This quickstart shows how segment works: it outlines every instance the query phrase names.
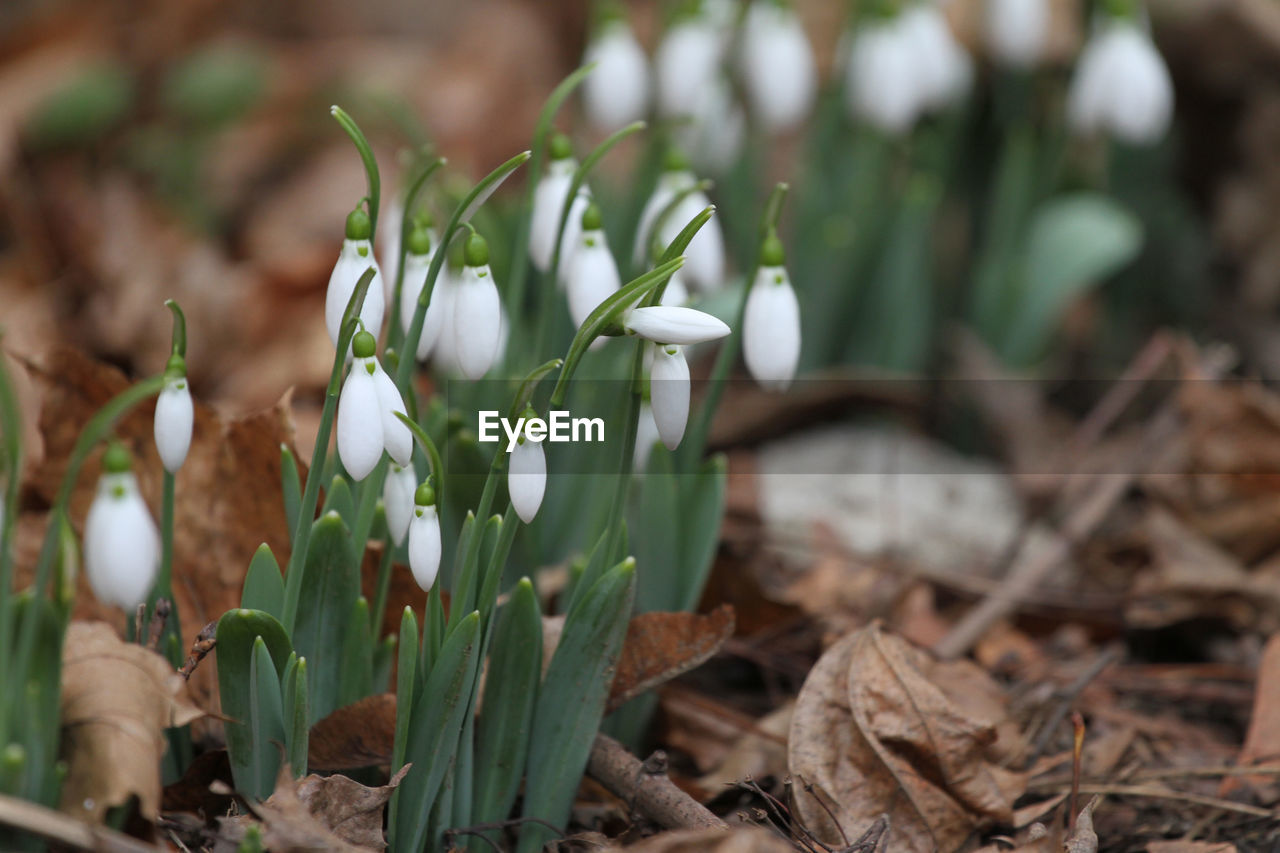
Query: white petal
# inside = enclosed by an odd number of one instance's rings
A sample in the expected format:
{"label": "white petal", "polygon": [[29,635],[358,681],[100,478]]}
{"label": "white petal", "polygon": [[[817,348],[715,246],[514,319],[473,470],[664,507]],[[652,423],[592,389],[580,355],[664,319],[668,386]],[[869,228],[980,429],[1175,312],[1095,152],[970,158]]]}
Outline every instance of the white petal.
{"label": "white petal", "polygon": [[[530,225],[529,246],[530,257],[536,268],[543,272],[549,270],[555,245],[556,230],[563,205],[568,193],[577,164],[571,157],[550,162],[547,173],[539,182],[535,191]],[[573,227],[573,218],[571,214],[566,231]]]}
{"label": "white petal", "polygon": [[634,470],[639,473],[645,472],[654,443],[660,440],[657,425],[653,415],[651,406],[647,401],[641,404],[638,417],[636,441],[634,451]]}
{"label": "white petal", "polygon": [[678,270],[668,281],[663,293],[660,304],[664,306],[680,307],[685,305],[690,300],[690,294]]}
{"label": "white petal", "polygon": [[191,443],[194,416],[192,399],[186,378],[168,382],[157,398],[154,423],[154,439],[164,467],[171,473],[176,473],[183,464]]}
{"label": "white petal", "polygon": [[678,346],[660,346],[656,348],[650,379],[650,397],[652,413],[662,442],[670,450],[676,450],[682,438],[687,424],[690,400],[690,373],[682,348]]}
{"label": "white petal", "polygon": [[[717,216],[713,215],[694,236],[685,252],[686,260],[681,272],[688,283],[705,293],[715,292],[723,286],[725,249],[723,233]],[[686,225],[712,203],[702,191],[696,191],[685,196],[663,221],[659,235],[659,242],[664,248],[676,238]]]}
{"label": "white petal", "polygon": [[441,316],[441,323],[439,336],[433,349],[433,355],[436,367],[444,373],[455,376],[461,373],[458,363],[454,322],[454,310],[458,285],[458,277],[446,266],[442,268],[430,301],[437,306]]}
{"label": "white petal", "polygon": [[454,338],[458,363],[463,374],[469,379],[479,379],[489,370],[496,358],[501,332],[501,300],[488,267],[465,267],[454,297]]}
{"label": "white petal", "polygon": [[[428,255],[407,254],[405,276],[402,284],[400,313],[402,332],[407,335],[434,253],[435,249]],[[427,307],[421,333],[415,353],[418,361],[426,361],[440,339],[446,311],[443,307],[445,289],[443,285],[447,279],[447,271],[442,266]]]}
{"label": "white petal", "polygon": [[986,41],[993,56],[998,62],[1018,68],[1028,68],[1038,62],[1043,55],[1049,32],[1050,14],[1049,0],[986,0],[985,29]]}
{"label": "white petal", "polygon": [[780,6],[770,0],[755,0],[749,8],[743,28],[740,60],[746,91],[750,98],[753,111],[767,129],[774,131],[784,130],[801,122],[810,109],[816,87],[816,72],[812,50],[799,20],[793,9]]}
{"label": "white petal", "polygon": [[642,211],[635,241],[634,260],[635,266],[647,266],[654,241],[653,227],[659,214],[664,210],[678,192],[696,181],[693,175],[687,172],[669,172],[662,175],[659,179],[652,194],[647,201]]}
{"label": "white petal", "polygon": [[439,568],[441,556],[441,538],[439,522],[435,507],[416,507],[409,526],[409,555],[410,567],[416,582],[425,591],[429,591],[434,584]]}
{"label": "white petal", "polygon": [[395,412],[407,414],[401,395],[393,380],[379,365],[374,373],[373,378],[378,399],[378,409],[381,420],[384,446],[391,458],[401,467],[408,467],[411,462],[413,447],[413,437],[409,428],[395,416]]}
{"label": "white petal", "polygon": [[647,111],[649,95],[649,72],[647,57],[625,22],[616,21],[607,25],[596,36],[588,47],[584,59],[584,64],[596,61],[597,67],[583,82],[583,97],[587,116],[598,129],[607,133],[620,129],[627,124],[643,118]]}
{"label": "white petal", "polygon": [[544,496],[546,485],[546,463],[544,450],[541,442],[535,442],[527,438],[510,452],[508,476],[508,489],[512,505],[523,522],[529,524],[535,518]]}
{"label": "white petal", "polygon": [[160,558],[160,540],[157,528],[138,491],[135,477],[130,473],[104,475],[100,480],[97,494],[87,516],[84,534],[84,556],[86,573],[96,597],[103,602],[119,607],[130,613],[146,598],[154,582]]}
{"label": "white petal", "polygon": [[395,464],[388,472],[384,481],[383,500],[388,527],[396,546],[402,544],[409,528],[410,521],[413,517],[415,492],[418,484],[413,467],[401,467]]}
{"label": "white petal", "polygon": [[384,447],[382,419],[379,414],[379,399],[374,377],[367,372],[365,364],[374,359],[356,359],[352,364],[340,395],[336,418],[337,446],[339,458],[347,472],[357,481],[363,480],[373,469],[381,457]]}
{"label": "white petal", "polygon": [[783,267],[764,267],[759,270],[749,296],[744,314],[743,337],[744,359],[751,374],[764,388],[783,391],[794,377],[800,354],[801,333],[798,301]]}
{"label": "white petal", "polygon": [[718,339],[728,335],[730,330],[726,324],[710,314],[686,307],[662,306],[649,306],[631,309],[626,315],[623,323],[626,330],[654,342],[684,345],[696,344]]}
{"label": "white petal", "polygon": [[[368,241],[344,240],[342,251],[330,277],[326,296],[325,319],[332,343],[337,344],[342,316],[359,279],[370,266],[374,267],[375,275],[368,288],[360,315],[366,329],[376,337],[380,332],[385,309],[385,298],[381,274]],[[358,254],[362,248],[366,251],[365,257]]]}
{"label": "white petal", "polygon": [[567,280],[567,292],[570,312],[576,327],[580,327],[593,310],[621,287],[619,271],[607,244],[603,231],[583,232],[578,247],[569,262]]}
{"label": "white petal", "polygon": [[902,15],[900,24],[907,38],[912,42],[916,65],[922,105],[931,108],[943,107],[954,102],[966,94],[972,78],[972,67],[968,56],[956,41],[944,15],[939,7],[929,2],[924,2],[908,8]]}
{"label": "white petal", "polygon": [[1115,82],[1112,94],[1110,125],[1115,136],[1125,142],[1135,145],[1149,145],[1159,141],[1166,133],[1172,117],[1173,101],[1173,88],[1168,69],[1149,37],[1135,26],[1122,26],[1118,35]]}
{"label": "white petal", "polygon": [[690,20],[678,24],[666,32],[655,53],[654,65],[659,113],[668,118],[693,115],[697,108],[697,97],[714,79],[717,73],[721,52],[721,39],[714,26],[700,20]]}
{"label": "white petal", "polygon": [[860,28],[852,41],[850,59],[846,69],[846,94],[852,114],[891,134],[900,134],[909,130],[916,120],[922,106],[912,47],[896,20],[871,23]]}
{"label": "white petal", "polygon": [[380,269],[386,270],[387,275],[383,277],[385,304],[390,305],[393,295],[394,282],[401,244],[400,240],[404,214],[403,202],[396,193],[382,217],[381,224],[383,230],[378,232]]}

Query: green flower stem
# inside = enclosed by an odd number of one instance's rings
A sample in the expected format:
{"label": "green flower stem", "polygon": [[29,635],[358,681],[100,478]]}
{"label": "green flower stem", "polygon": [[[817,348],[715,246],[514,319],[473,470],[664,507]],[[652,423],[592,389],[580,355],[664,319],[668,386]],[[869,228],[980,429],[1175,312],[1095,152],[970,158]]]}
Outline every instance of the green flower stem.
{"label": "green flower stem", "polygon": [[[412,215],[418,195],[430,177],[447,163],[445,158],[437,157],[418,172],[407,186],[404,201],[404,213],[400,227],[400,247],[395,274],[395,283],[389,317],[387,343],[388,348],[399,350],[403,338],[400,326],[400,306],[409,236],[412,225]],[[416,352],[408,354],[411,359],[416,357]]]}
{"label": "green flower stem", "polygon": [[[616,482],[608,522],[604,559],[598,562],[602,571],[613,563],[621,530],[627,495],[633,471],[635,445],[638,432],[639,413],[643,394],[644,342],[637,340],[632,365],[631,386],[624,423],[623,443]],[[577,592],[583,596],[594,585],[596,578],[583,576],[576,585]]]}
{"label": "green flower stem", "polygon": [[553,91],[545,102],[537,120],[531,147],[530,178],[527,183],[524,200],[516,218],[516,226],[512,241],[511,262],[507,304],[512,316],[520,316],[522,311],[529,264],[527,257],[531,215],[537,183],[540,178],[555,115],[566,99],[595,67],[595,62],[577,69],[566,77]]}
{"label": "green flower stem", "polygon": [[164,304],[173,314],[174,324],[172,338],[171,354],[185,357],[187,344],[185,316],[177,302],[172,299],[167,299]]}
{"label": "green flower stem", "polygon": [[766,203],[760,225],[754,263],[744,283],[743,291],[729,337],[721,347],[711,373],[704,399],[696,417],[680,449],[680,456],[686,464],[686,470],[691,470],[704,455],[712,421],[723,393],[725,383],[740,351],[747,303],[759,266],[760,251],[770,232],[776,229],[789,187],[781,182],[775,186]]}
{"label": "green flower stem", "polygon": [[[512,173],[530,158],[530,151],[525,151],[513,157],[496,168],[472,188],[455,209],[442,233],[441,241],[432,260],[405,340],[417,342],[420,338],[427,308],[450,243],[461,228],[461,223],[467,222],[476,210],[501,184]],[[395,377],[396,384],[403,394],[409,393],[409,381],[415,362],[414,353],[406,353],[400,358]]]}
{"label": "green flower stem", "polygon": [[428,457],[433,488],[439,496],[443,488],[442,482],[443,470],[442,461],[436,444],[419,424],[404,414],[395,412],[395,416],[408,427],[415,438],[425,451]]}
{"label": "green flower stem", "polygon": [[497,484],[505,467],[507,454],[500,447],[494,454],[478,506],[475,512],[475,521],[460,551],[462,558],[454,573],[448,624],[451,630],[463,616],[475,609],[474,605],[480,548],[484,537],[485,524],[491,511]]}
{"label": "green flower stem", "polygon": [[[18,504],[22,458],[21,423],[5,356],[0,350],[0,433],[3,439],[2,452],[3,466],[0,471],[5,477],[3,505],[3,518],[0,522],[0,684],[23,683],[9,681],[10,646],[13,639],[10,622],[12,617],[11,592],[13,564],[13,540]],[[9,699],[0,699],[0,749],[8,744]]]}
{"label": "green flower stem", "polygon": [[345,355],[357,330],[359,313],[374,273],[372,265],[360,277],[345,309],[324,405],[298,516],[285,576],[285,597],[282,623],[288,633],[292,635],[303,579],[303,568],[316,508],[323,470],[346,362]]}
{"label": "green flower stem", "polygon": [[151,604],[148,610],[149,617],[154,608],[154,602],[159,598],[168,598],[173,606],[170,617],[166,621],[165,631],[162,637],[169,632],[169,627],[176,622],[176,605],[173,605],[172,576],[176,476],[165,469],[163,477],[163,488],[161,525],[162,543],[161,562],[157,581],[151,596]]}
{"label": "green flower stem", "polygon": [[365,168],[369,191],[369,200],[371,227],[370,245],[375,240],[380,201],[380,177],[377,163],[368,140],[353,119],[341,108],[335,105],[330,108],[331,114],[351,139],[357,149]]}
{"label": "green flower stem", "polygon": [[384,620],[384,613],[389,593],[394,551],[396,547],[392,538],[389,533],[383,540],[383,552],[380,560],[372,620],[372,638],[376,642],[381,633]]}

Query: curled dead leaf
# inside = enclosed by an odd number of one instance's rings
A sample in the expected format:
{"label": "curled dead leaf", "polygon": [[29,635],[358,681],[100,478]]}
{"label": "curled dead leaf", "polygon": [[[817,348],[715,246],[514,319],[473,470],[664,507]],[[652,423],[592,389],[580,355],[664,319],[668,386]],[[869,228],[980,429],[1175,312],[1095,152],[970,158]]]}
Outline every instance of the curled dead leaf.
{"label": "curled dead leaf", "polygon": [[606,710],[611,712],[633,698],[700,665],[714,655],[733,634],[735,625],[734,607],[726,604],[707,614],[672,612],[655,612],[639,614],[630,621]]}
{"label": "curled dead leaf", "polygon": [[994,763],[1010,745],[1001,742],[1001,691],[980,668],[966,661],[941,663],[875,624],[846,636],[823,655],[808,676],[796,703],[789,736],[789,769],[799,779],[812,784],[812,791],[799,791],[797,808],[800,819],[817,837],[834,844],[863,832],[881,814],[889,815],[894,851],[954,850],[980,826],[1013,820],[1012,804],[1025,788],[1025,778]]}
{"label": "curled dead leaf", "polygon": [[390,757],[395,735],[396,694],[386,693],[368,697],[336,710],[312,726],[309,736],[308,766],[311,770],[328,771],[351,769],[386,763]]}
{"label": "curled dead leaf", "polygon": [[67,631],[63,654],[61,714],[64,731],[63,749],[69,764],[60,809],[83,820],[100,823],[110,807],[124,804],[136,794],[142,815],[151,821],[157,816],[161,795],[160,763],[165,747],[164,728],[184,725],[203,715],[187,697],[186,683],[161,656],[139,645],[124,643],[108,624],[73,622]]}

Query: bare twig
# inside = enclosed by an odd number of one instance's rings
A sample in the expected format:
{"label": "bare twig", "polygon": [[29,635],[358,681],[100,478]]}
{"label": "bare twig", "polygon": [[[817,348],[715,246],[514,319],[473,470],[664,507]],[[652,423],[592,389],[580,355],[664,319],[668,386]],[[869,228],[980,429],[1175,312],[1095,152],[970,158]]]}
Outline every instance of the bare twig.
{"label": "bare twig", "polygon": [[98,853],[156,853],[158,848],[113,830],[84,823],[61,813],[27,801],[0,795],[0,825],[8,826],[47,840],[58,846],[78,850],[94,851]]}
{"label": "bare twig", "polygon": [[614,794],[635,807],[640,812],[665,828],[728,828],[727,824],[676,786],[664,772],[647,772],[644,765],[617,741],[603,734],[597,734],[589,759],[586,772]]}
{"label": "bare twig", "polygon": [[172,608],[171,602],[168,598],[160,597],[156,601],[149,627],[148,639],[147,644],[149,648],[163,655],[160,645],[164,629],[170,615]]}
{"label": "bare twig", "polygon": [[216,638],[217,622],[210,622],[201,630],[193,642],[188,656],[183,666],[179,672],[185,679],[189,680],[195,668],[216,646]]}
{"label": "bare twig", "polygon": [[1076,680],[1058,695],[1056,704],[1037,736],[1027,763],[1033,763],[1047,748],[1057,727],[1066,716],[1082,692],[1108,667],[1120,658],[1123,650],[1119,645],[1112,645],[1103,651]]}
{"label": "bare twig", "polygon": [[[1072,778],[1068,809],[1068,835],[1074,835],[1076,827],[1078,796],[1079,792],[1083,760],[1083,748],[1085,733],[1085,724],[1082,715],[1077,711],[1072,713],[1073,737],[1072,768]],[[1090,803],[1089,809],[1091,813],[1093,804],[1096,799]]]}
{"label": "bare twig", "polygon": [[1080,793],[1109,795],[1168,800],[1209,807],[1260,818],[1277,818],[1277,812],[1267,809],[1222,799],[1169,790],[1164,788],[1131,785],[1086,784],[1080,785]]}

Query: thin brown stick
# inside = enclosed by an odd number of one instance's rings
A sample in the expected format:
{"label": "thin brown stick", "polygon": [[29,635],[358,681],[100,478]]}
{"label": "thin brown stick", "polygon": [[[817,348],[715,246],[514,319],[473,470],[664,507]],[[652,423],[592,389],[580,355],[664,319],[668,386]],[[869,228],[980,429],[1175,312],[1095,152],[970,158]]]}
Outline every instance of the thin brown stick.
{"label": "thin brown stick", "polygon": [[597,734],[589,759],[587,769],[588,774],[617,796],[631,804],[642,814],[665,828],[714,828],[727,829],[728,825],[676,786],[664,772],[652,772],[617,741],[603,734]]}
{"label": "thin brown stick", "polygon": [[92,826],[61,813],[30,802],[11,797],[0,795],[0,825],[8,826],[47,840],[57,845],[77,850],[95,851],[95,853],[155,853],[160,849],[123,834],[103,827]]}
{"label": "thin brown stick", "polygon": [[216,636],[217,622],[210,622],[201,630],[193,642],[187,658],[179,672],[185,679],[189,680],[194,670],[198,665],[216,646]]}
{"label": "thin brown stick", "polygon": [[1277,812],[1270,810],[1222,799],[1138,785],[1082,784],[1079,788],[1080,793],[1168,800],[1215,808],[1259,818],[1277,818]]}

